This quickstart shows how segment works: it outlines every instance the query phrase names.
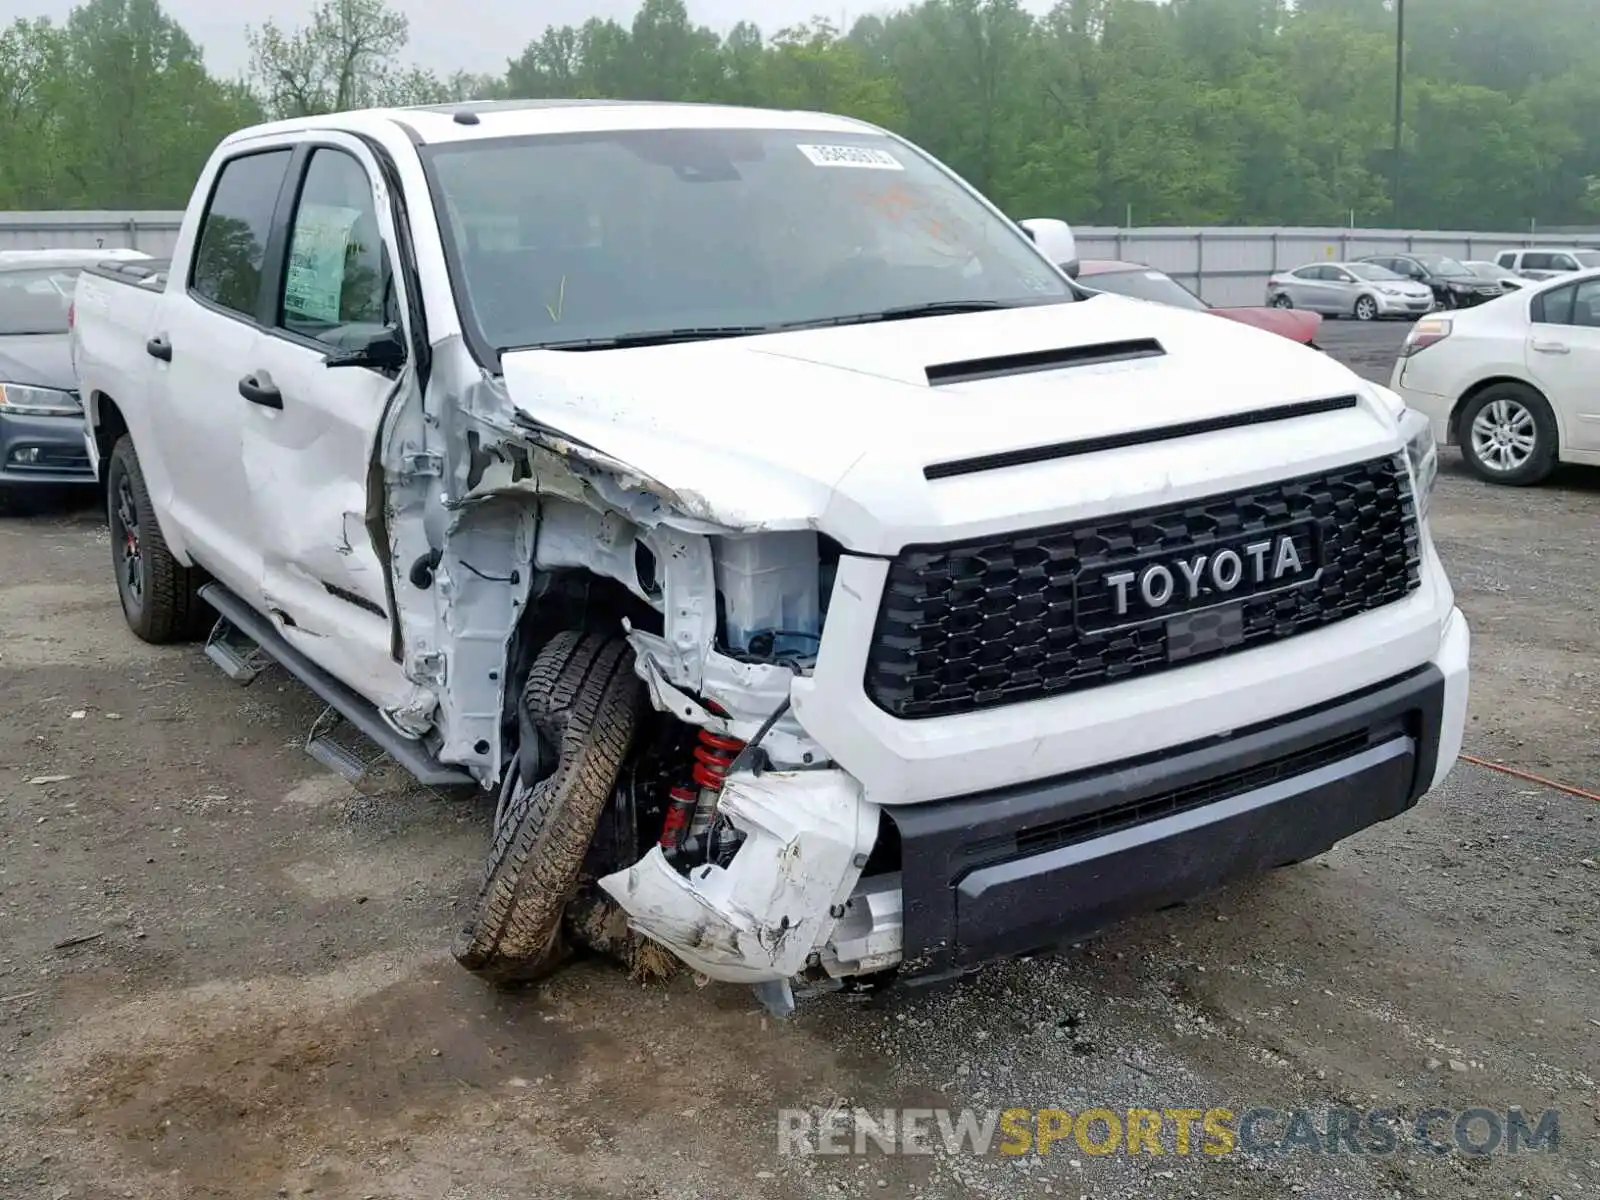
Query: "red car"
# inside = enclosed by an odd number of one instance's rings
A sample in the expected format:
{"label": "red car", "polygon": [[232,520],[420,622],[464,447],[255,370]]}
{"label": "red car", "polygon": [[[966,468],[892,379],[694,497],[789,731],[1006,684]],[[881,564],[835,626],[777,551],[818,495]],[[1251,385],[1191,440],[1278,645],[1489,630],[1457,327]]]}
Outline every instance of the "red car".
{"label": "red car", "polygon": [[1085,288],[1197,310],[1266,330],[1315,349],[1320,349],[1314,339],[1322,319],[1319,314],[1303,310],[1262,307],[1214,307],[1163,272],[1140,264],[1105,260],[1085,260],[1080,263],[1077,278]]}

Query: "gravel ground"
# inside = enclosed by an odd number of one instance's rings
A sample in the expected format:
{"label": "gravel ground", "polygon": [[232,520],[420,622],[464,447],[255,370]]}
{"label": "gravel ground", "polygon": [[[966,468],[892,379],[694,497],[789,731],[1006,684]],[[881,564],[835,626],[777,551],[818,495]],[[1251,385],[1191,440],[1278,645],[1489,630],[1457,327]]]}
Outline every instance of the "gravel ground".
{"label": "gravel ground", "polygon": [[[432,1200],[567,1197],[1037,1196],[1582,1197],[1600,1193],[1600,804],[1466,763],[1413,813],[1347,841],[1324,858],[1125,925],[1089,945],[996,968],[944,990],[810,999],[790,1022],[768,1020],[745,989],[675,981],[644,988],[601,963],[581,964],[536,991],[496,995],[458,969],[445,952],[484,848],[485,806],[379,777],[358,790],[321,771],[297,748],[317,705],[277,671],[241,691],[212,669],[197,649],[146,648],[125,632],[108,577],[106,532],[94,512],[69,508],[0,525],[0,928],[0,1198],[180,1200],[298,1196]],[[1488,489],[1448,457],[1435,508],[1436,534],[1475,633],[1469,753],[1600,791],[1595,597],[1600,581],[1600,473],[1567,471],[1541,490]],[[780,1156],[777,1109],[1249,1107],[1395,1108],[1408,1120],[1426,1107],[1561,1110],[1560,1150],[1530,1155],[1087,1155],[1069,1137],[1045,1156]],[[1404,327],[1329,323],[1323,343],[1373,377],[1383,379]]]}

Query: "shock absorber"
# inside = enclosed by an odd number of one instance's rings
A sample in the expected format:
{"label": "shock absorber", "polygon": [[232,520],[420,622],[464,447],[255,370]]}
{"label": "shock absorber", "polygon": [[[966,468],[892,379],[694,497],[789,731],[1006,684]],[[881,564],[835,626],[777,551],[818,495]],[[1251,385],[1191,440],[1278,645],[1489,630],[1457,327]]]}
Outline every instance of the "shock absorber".
{"label": "shock absorber", "polygon": [[698,734],[698,742],[693,751],[694,762],[691,775],[700,790],[684,848],[686,852],[697,853],[704,849],[715,818],[717,804],[730,767],[745,744],[742,740],[701,728]]}

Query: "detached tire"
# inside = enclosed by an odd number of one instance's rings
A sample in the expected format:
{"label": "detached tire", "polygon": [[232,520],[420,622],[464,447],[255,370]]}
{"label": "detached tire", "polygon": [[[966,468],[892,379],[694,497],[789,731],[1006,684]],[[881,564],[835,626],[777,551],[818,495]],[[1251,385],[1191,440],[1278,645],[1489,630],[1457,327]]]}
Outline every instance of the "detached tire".
{"label": "detached tire", "polygon": [[1488,387],[1464,406],[1457,420],[1457,436],[1467,467],[1482,480],[1509,486],[1530,486],[1540,484],[1554,471],[1558,456],[1558,434],[1553,412],[1545,398],[1536,390],[1524,384],[1507,382]]}
{"label": "detached tire", "polygon": [[107,515],[116,585],[127,623],[136,636],[151,644],[168,644],[192,639],[204,626],[206,607],[197,594],[201,573],[181,565],[169,551],[159,527],[131,437],[125,434],[117,441],[108,461],[106,483]]}
{"label": "detached tire", "polygon": [[[546,750],[536,755],[519,754],[511,760],[493,843],[471,921],[451,949],[460,965],[494,983],[529,983],[556,970],[571,952],[563,933],[563,911],[577,893],[582,863],[601,814],[610,799],[639,722],[644,691],[633,670],[632,652],[623,639],[610,635],[566,631],[553,637],[537,655],[521,700],[524,728],[532,724]],[[541,777],[529,783],[520,778],[524,763],[540,759]]]}

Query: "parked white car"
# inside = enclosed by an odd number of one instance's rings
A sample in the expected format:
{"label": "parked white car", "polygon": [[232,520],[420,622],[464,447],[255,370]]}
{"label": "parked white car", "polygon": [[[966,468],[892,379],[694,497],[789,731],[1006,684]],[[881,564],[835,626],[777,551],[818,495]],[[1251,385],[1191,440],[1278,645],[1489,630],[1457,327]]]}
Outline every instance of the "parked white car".
{"label": "parked white car", "polygon": [[[765,1002],[786,1012],[792,983],[950,977],[995,958],[1059,944],[1237,877],[1307,858],[1418,803],[1457,759],[1467,702],[1469,633],[1431,539],[1427,512],[1437,458],[1427,420],[1333,359],[1241,323],[1079,289],[1057,265],[1076,256],[1060,225],[1033,223],[1031,239],[970,186],[901,137],[847,117],[714,106],[521,101],[337,114],[255,127],[224,139],[198,182],[161,281],[101,268],[80,277],[75,334],[91,449],[107,466],[114,584],[135,635],[167,643],[213,624],[207,653],[241,683],[271,656],[424,780],[472,782],[500,796],[478,903],[455,948],[461,964],[494,980],[533,978],[556,967],[573,938],[606,950],[641,935],[708,977],[759,985]],[[344,751],[317,732],[311,747],[336,767]]]}
{"label": "parked white car", "polygon": [[1560,461],[1600,465],[1600,269],[1561,277],[1507,295],[1476,308],[1419,321],[1409,333],[1392,373],[1391,386],[1410,406],[1430,416],[1438,442],[1459,444],[1468,467],[1485,480],[1508,485],[1531,485],[1543,481]]}

